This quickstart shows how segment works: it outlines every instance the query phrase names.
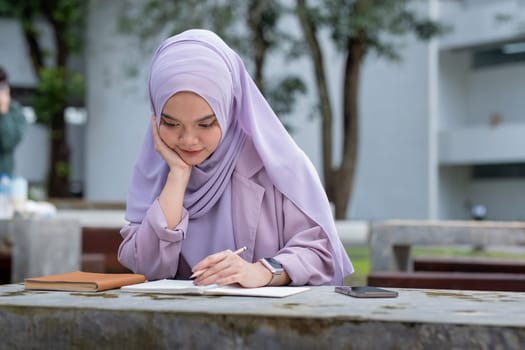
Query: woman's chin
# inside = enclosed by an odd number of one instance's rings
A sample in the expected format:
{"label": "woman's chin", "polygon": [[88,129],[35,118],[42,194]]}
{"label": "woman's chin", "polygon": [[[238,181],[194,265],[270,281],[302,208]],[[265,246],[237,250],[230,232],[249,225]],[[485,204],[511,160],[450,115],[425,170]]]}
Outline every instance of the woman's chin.
{"label": "woman's chin", "polygon": [[193,156],[189,156],[185,155],[181,157],[183,161],[189,165],[193,166],[201,164],[206,158],[207,157],[203,157],[202,154],[198,154],[200,155]]}

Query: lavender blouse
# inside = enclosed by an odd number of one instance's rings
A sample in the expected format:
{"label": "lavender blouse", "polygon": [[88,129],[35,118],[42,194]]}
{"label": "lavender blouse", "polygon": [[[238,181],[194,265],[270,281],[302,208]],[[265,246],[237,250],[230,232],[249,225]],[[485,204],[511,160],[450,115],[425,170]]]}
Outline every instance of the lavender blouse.
{"label": "lavender blouse", "polygon": [[[232,220],[235,246],[230,249],[246,246],[247,250],[240,256],[248,262],[254,262],[263,257],[273,257],[281,263],[291,279],[291,285],[315,285],[341,283],[334,280],[334,260],[332,255],[330,242],[325,232],[280,192],[272,184],[260,158],[254,155],[253,144],[249,139],[245,144],[231,179]],[[144,274],[148,280],[167,278],[176,278],[185,279],[189,278],[191,268],[180,253],[182,245],[187,233],[189,214],[185,209],[180,223],[173,229],[167,227],[165,218],[157,200],[154,200],[141,223],[130,223],[121,229],[123,239],[118,252],[118,259],[125,266],[134,272]],[[216,253],[210,250],[209,254]]]}

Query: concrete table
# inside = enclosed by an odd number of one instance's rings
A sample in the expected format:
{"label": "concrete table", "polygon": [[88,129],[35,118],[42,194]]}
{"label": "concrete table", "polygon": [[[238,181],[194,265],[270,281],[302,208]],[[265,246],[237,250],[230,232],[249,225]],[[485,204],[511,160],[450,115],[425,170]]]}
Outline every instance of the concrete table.
{"label": "concrete table", "polygon": [[22,219],[0,220],[0,245],[3,249],[10,250],[12,255],[12,261],[11,282],[22,282],[24,278],[75,271],[80,269],[81,257],[81,227],[77,220],[71,219],[43,218],[33,219]]}
{"label": "concrete table", "polygon": [[370,239],[371,271],[411,271],[410,250],[412,246],[421,245],[432,246],[476,245],[485,246],[489,245],[508,246],[520,246],[525,247],[525,222],[457,221],[425,221],[403,220],[391,220],[393,221],[376,222],[371,225]]}
{"label": "concrete table", "polygon": [[400,297],[393,299],[357,299],[335,293],[330,286],[314,287],[306,292],[280,299],[271,298],[190,296],[128,293],[117,290],[97,293],[81,293],[24,291],[22,285],[0,285],[0,349],[40,348],[47,349],[302,349],[521,349],[525,343],[525,294],[508,292],[483,292],[398,289]]}
{"label": "concrete table", "polygon": [[126,225],[125,214],[125,210],[95,209],[84,209],[78,210],[68,209],[62,209],[57,211],[56,219],[67,219],[79,221],[81,227],[93,227],[116,228],[120,228]]}

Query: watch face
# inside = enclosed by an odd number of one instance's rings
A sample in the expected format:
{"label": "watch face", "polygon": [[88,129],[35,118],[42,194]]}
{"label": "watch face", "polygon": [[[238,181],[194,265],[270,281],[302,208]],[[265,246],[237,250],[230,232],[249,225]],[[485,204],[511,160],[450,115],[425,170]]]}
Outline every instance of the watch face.
{"label": "watch face", "polygon": [[270,265],[275,269],[282,269],[282,265],[279,262],[272,258],[265,258],[265,259],[268,263]]}

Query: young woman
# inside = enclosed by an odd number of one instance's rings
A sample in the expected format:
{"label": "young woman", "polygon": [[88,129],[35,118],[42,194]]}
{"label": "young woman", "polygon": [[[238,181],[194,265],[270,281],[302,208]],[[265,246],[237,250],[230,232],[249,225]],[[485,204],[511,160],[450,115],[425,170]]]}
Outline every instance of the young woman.
{"label": "young woman", "polygon": [[153,115],[138,159],[133,170],[127,203],[126,218],[130,223],[120,230],[124,239],[119,248],[119,261],[134,272],[144,274],[149,280],[165,278],[187,279],[193,276],[197,285],[216,283],[222,285],[237,283],[245,287],[272,285],[342,284],[344,277],[354,270],[337,235],[329,204],[315,168],[286,131],[248,74],[239,56],[212,32],[205,30],[189,30],[164,41],[157,50],[151,62],[149,82],[149,94]]}

